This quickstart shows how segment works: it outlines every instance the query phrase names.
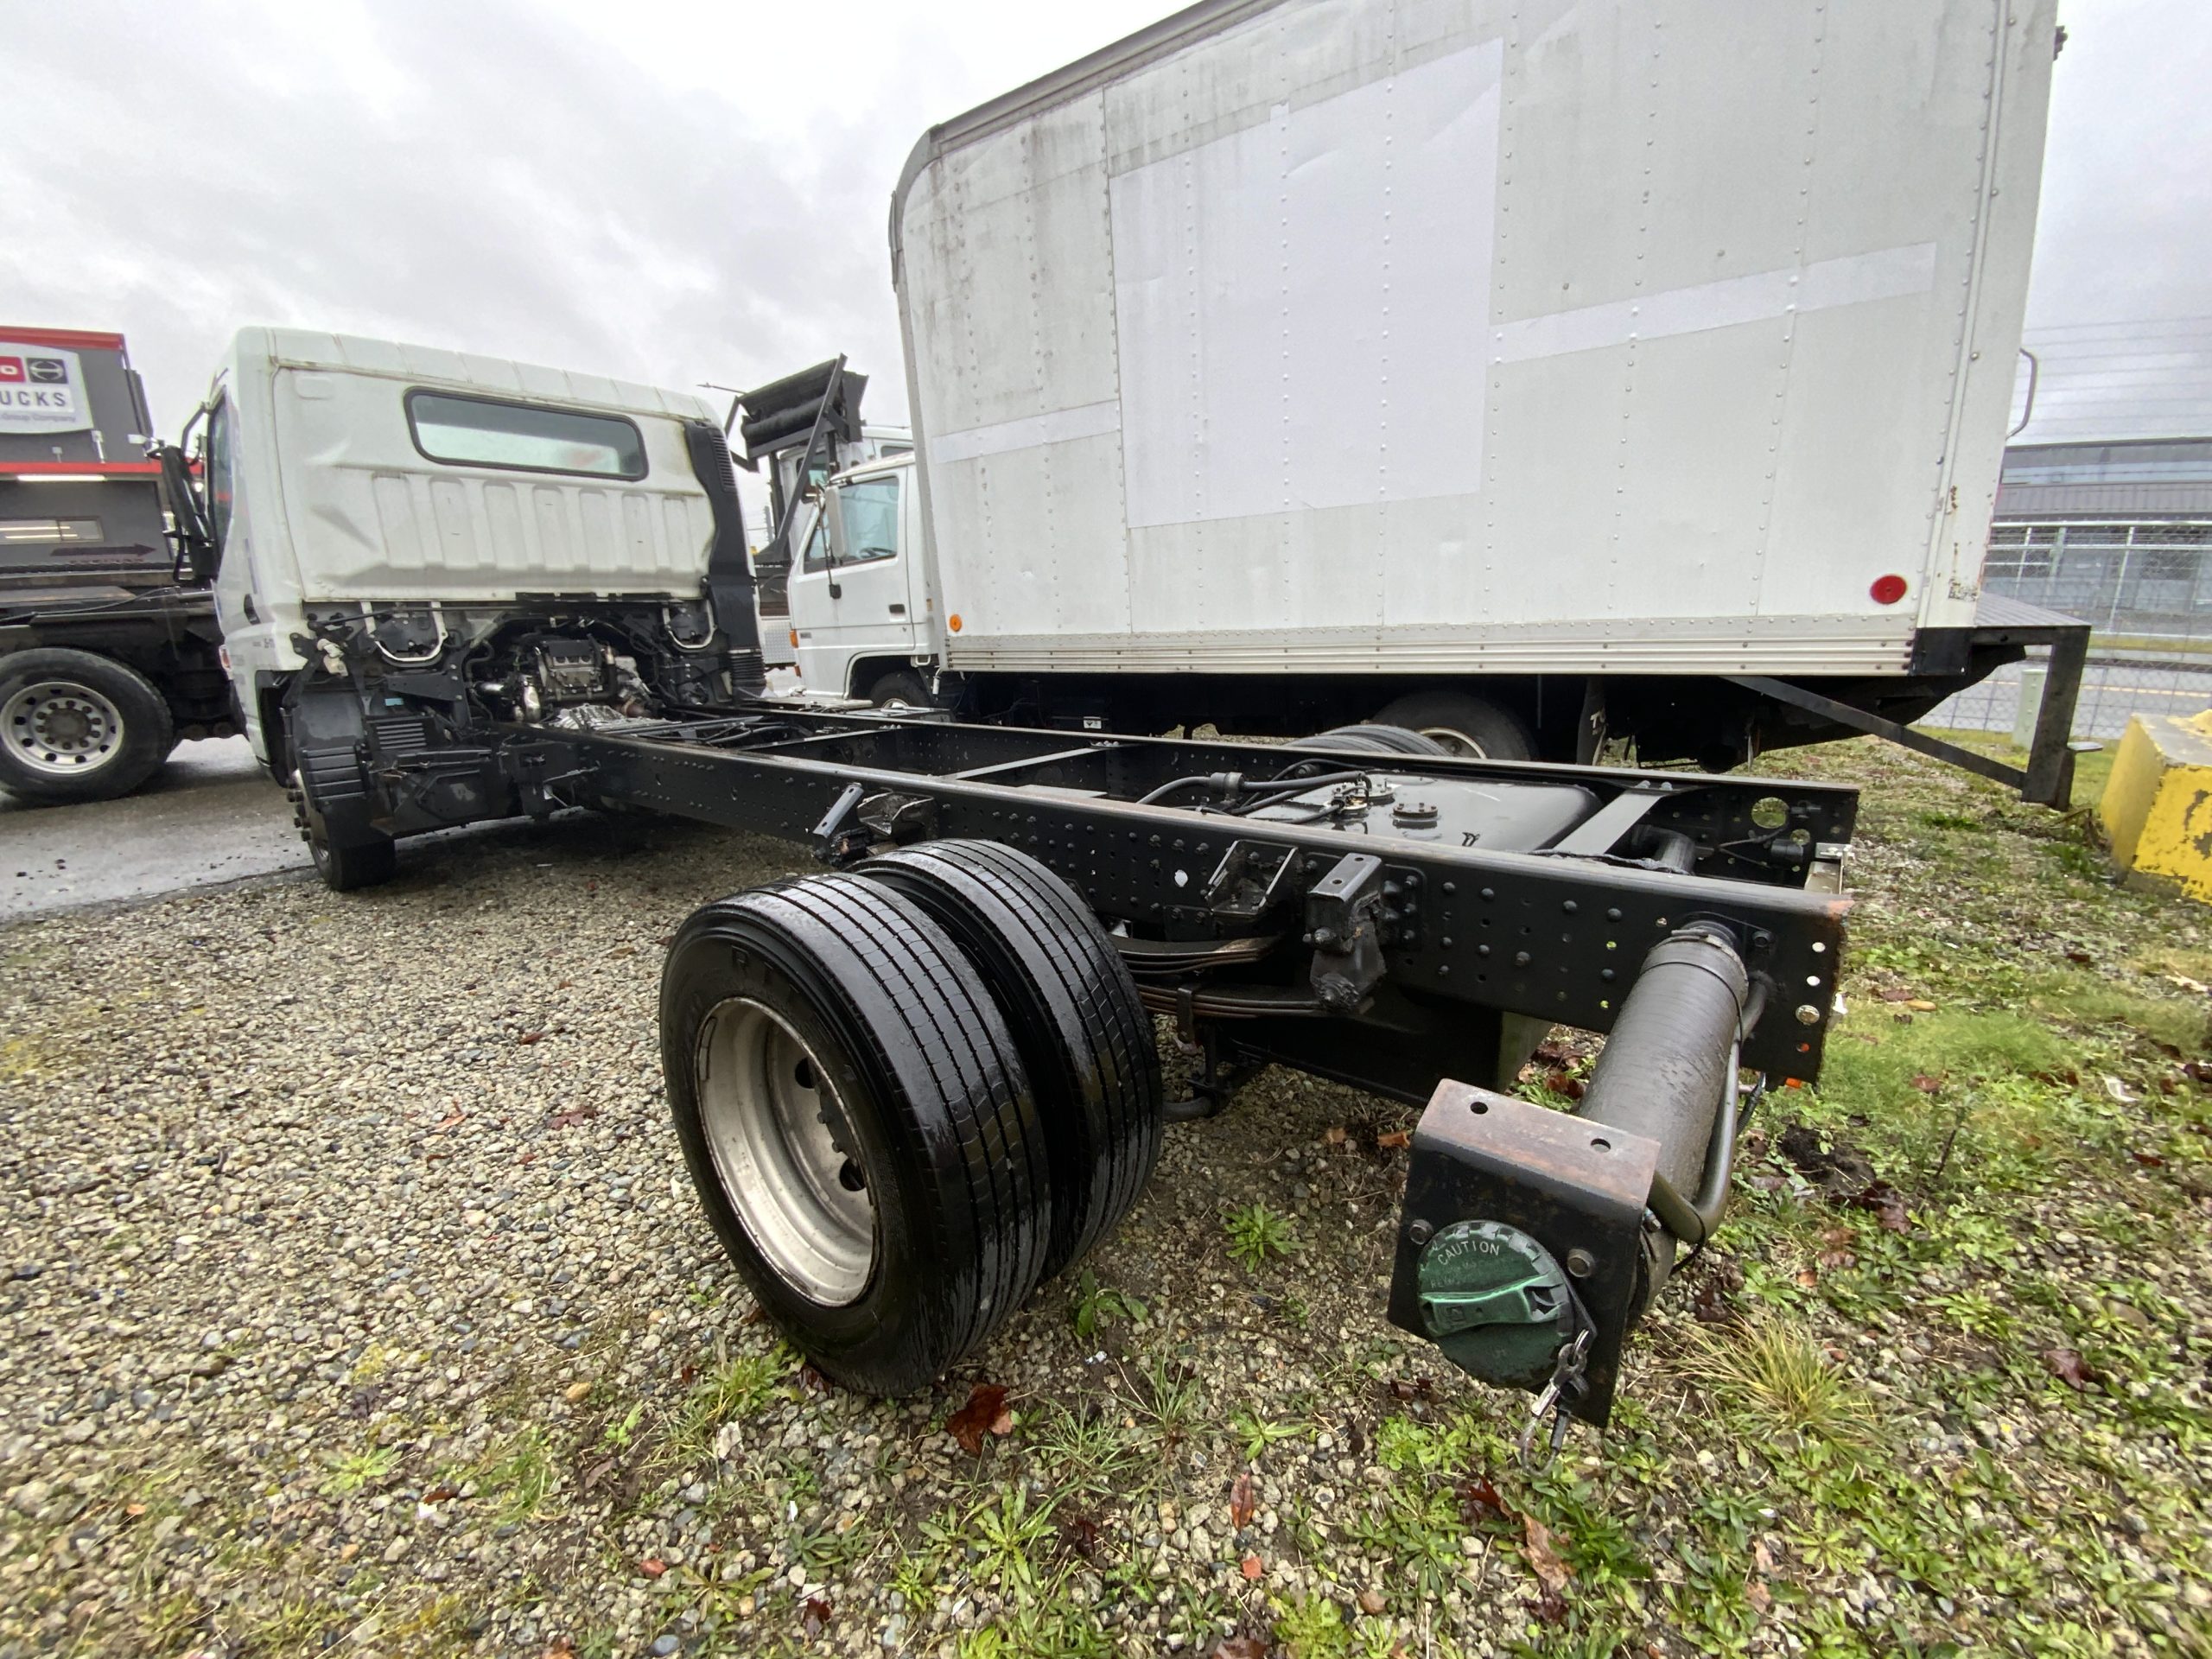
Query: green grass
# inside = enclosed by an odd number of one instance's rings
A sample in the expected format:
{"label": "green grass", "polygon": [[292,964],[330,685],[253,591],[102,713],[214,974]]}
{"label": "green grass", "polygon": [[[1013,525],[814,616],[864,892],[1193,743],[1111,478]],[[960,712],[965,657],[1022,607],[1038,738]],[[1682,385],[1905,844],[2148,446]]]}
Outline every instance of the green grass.
{"label": "green grass", "polygon": [[538,1518],[546,1512],[550,1497],[559,1479],[549,1440],[543,1431],[534,1427],[520,1429],[505,1440],[483,1462],[476,1477],[480,1493],[493,1501],[499,1524],[518,1524]]}
{"label": "green grass", "polygon": [[1092,1269],[1086,1266],[1080,1272],[1070,1303],[1070,1319],[1077,1337],[1087,1343],[1109,1321],[1134,1325],[1140,1324],[1148,1316],[1146,1304],[1130,1293],[1102,1284]]}
{"label": "green grass", "polygon": [[1271,1258],[1287,1256],[1300,1248],[1291,1218],[1257,1202],[1232,1211],[1224,1223],[1230,1256],[1249,1269],[1256,1269]]}
{"label": "green grass", "polygon": [[373,1446],[360,1452],[341,1456],[332,1462],[329,1474],[323,1484],[323,1491],[330,1496],[342,1497],[354,1495],[382,1481],[396,1466],[398,1454],[396,1448]]}
{"label": "green grass", "polygon": [[786,1380],[796,1365],[796,1356],[780,1344],[766,1352],[737,1357],[715,1365],[687,1394],[668,1427],[664,1446],[668,1455],[677,1465],[687,1466],[704,1460],[713,1453],[715,1440],[723,1425],[754,1417],[773,1402],[791,1394]]}
{"label": "green grass", "polygon": [[1675,1369],[1713,1398],[1725,1418],[1764,1444],[1819,1442],[1853,1458],[1869,1458],[1880,1445],[1879,1417],[1872,1399],[1835,1363],[1808,1331],[1772,1315],[1737,1329],[1700,1330],[1691,1334]]}

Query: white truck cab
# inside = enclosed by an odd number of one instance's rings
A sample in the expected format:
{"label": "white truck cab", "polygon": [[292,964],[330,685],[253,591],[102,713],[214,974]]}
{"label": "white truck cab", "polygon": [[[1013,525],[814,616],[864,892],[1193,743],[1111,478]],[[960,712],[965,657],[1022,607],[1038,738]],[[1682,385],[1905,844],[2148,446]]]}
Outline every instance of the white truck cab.
{"label": "white truck cab", "polygon": [[336,613],[363,618],[389,667],[418,666],[461,639],[464,613],[512,611],[527,596],[619,597],[670,612],[677,632],[703,644],[715,630],[702,589],[718,528],[714,499],[695,465],[686,430],[716,425],[713,411],[692,395],[448,351],[300,330],[250,327],[237,334],[208,397],[203,457],[207,515],[219,561],[213,588],[230,671],[257,756],[280,766],[265,727],[285,681],[309,664],[302,645]]}
{"label": "white truck cab", "polygon": [[790,638],[801,680],[810,691],[861,697],[880,704],[917,706],[930,702],[939,630],[921,546],[919,491],[914,486],[914,456],[909,452],[878,459],[840,474],[810,497],[793,542],[797,551],[787,582]]}
{"label": "white truck cab", "polygon": [[554,809],[549,789],[500,770],[494,752],[507,729],[602,730],[741,707],[764,683],[754,595],[730,452],[714,412],[690,394],[430,348],[293,330],[249,328],[238,334],[206,405],[200,524],[186,528],[213,582],[228,675],[257,759],[293,790],[298,820],[327,882],[342,889],[389,879],[397,838],[452,824]]}

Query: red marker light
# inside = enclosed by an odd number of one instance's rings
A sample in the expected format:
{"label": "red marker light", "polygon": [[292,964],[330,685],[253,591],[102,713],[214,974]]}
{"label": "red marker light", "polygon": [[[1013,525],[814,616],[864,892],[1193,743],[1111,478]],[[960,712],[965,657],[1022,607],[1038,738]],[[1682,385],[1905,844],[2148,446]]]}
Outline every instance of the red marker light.
{"label": "red marker light", "polygon": [[1904,598],[1908,590],[1907,580],[1901,575],[1889,574],[1877,578],[1872,584],[1870,589],[1871,597],[1878,604],[1885,606],[1894,605]]}

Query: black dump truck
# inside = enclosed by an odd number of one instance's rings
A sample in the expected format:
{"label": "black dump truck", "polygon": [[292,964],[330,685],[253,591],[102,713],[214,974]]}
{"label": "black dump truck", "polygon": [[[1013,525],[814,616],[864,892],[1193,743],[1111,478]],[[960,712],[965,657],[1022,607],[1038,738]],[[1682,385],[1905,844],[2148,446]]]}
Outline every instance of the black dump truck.
{"label": "black dump truck", "polygon": [[236,733],[213,599],[203,584],[180,580],[167,522],[162,462],[146,457],[153,427],[143,390],[120,334],[0,326],[0,788],[27,802],[55,803],[107,798],[132,791],[155,774],[179,741]]}

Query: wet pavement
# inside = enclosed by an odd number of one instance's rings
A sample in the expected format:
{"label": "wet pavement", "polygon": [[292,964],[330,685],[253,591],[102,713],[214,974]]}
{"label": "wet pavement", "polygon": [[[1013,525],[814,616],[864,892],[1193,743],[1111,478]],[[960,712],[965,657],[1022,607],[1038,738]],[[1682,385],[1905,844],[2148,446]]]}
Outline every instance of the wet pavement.
{"label": "wet pavement", "polygon": [[182,743],[161,773],[141,791],[122,799],[62,806],[31,806],[0,791],[0,918],[18,918],[43,912],[148,896],[310,866],[308,854],[294,827],[285,795],[261,772],[243,737]]}

